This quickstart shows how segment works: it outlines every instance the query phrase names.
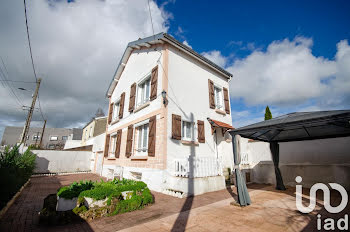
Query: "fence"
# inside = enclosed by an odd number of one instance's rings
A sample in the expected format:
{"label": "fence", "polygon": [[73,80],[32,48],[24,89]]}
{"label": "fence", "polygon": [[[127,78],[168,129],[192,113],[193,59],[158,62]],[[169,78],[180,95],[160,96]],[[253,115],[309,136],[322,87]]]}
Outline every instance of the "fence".
{"label": "fence", "polygon": [[223,175],[222,164],[222,160],[215,157],[194,157],[196,158],[191,158],[175,159],[174,161],[175,169],[174,174],[175,176],[186,177],[194,178],[195,177],[205,177]]}

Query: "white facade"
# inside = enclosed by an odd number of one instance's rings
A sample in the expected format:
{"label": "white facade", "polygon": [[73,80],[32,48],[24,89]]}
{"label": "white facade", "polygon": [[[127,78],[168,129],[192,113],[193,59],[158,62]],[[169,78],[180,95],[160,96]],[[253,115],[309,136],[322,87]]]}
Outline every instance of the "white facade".
{"label": "white facade", "polygon": [[[101,172],[103,176],[108,176],[121,167],[123,167],[123,178],[139,179],[147,183],[150,189],[157,191],[169,190],[182,192],[186,194],[198,194],[225,188],[225,180],[223,174],[223,168],[232,167],[233,159],[231,140],[225,140],[220,128],[213,134],[208,118],[220,121],[231,125],[231,116],[221,109],[219,113],[209,107],[208,79],[212,80],[216,86],[229,88],[229,78],[206,63],[197,59],[175,46],[165,42],[150,46],[133,49],[128,57],[123,57],[121,65],[123,69],[122,71],[117,70],[115,79],[116,85],[110,96],[110,103],[119,103],[122,93],[125,92],[123,118],[112,121],[107,127],[106,136],[111,138],[109,144],[105,149],[105,156],[103,162],[103,168]],[[133,154],[129,158],[126,153],[128,126],[133,126],[134,137],[138,126],[147,124],[154,115],[156,119],[156,136],[155,155],[150,157],[146,152],[141,154],[137,148],[138,138],[133,137]],[[158,66],[157,98],[141,106],[137,105],[141,87],[137,87],[135,108],[133,112],[129,112],[130,90],[132,83],[138,85],[151,76],[152,69]],[[193,134],[194,141],[187,141],[188,137],[177,140],[172,138],[172,115],[181,116],[181,120],[190,123],[186,133],[183,128],[182,134],[188,135]],[[204,121],[204,128],[205,142],[199,142],[197,120]],[[120,157],[115,157],[117,134],[121,129]],[[166,104],[163,103],[162,91],[166,91]],[[222,95],[222,107],[224,104],[224,100]]]}
{"label": "white facade", "polygon": [[[296,186],[295,177],[300,175],[303,179],[302,186],[309,187],[316,183],[336,183],[340,184],[345,188],[349,190],[350,186],[349,180],[350,176],[350,137],[335,138],[303,141],[279,143],[280,147],[280,160],[279,165],[285,185],[288,186]],[[275,177],[274,168],[269,147],[269,143],[255,141],[251,142],[244,138],[241,138],[241,145],[242,163],[241,167],[245,169],[250,169],[252,182],[263,183],[275,184]],[[244,157],[248,157],[245,163]]]}

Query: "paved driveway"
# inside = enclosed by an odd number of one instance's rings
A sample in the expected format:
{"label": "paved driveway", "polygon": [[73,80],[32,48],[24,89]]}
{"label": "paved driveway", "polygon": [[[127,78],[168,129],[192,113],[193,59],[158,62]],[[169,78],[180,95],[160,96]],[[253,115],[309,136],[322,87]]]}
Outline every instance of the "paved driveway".
{"label": "paved driveway", "polygon": [[[248,207],[243,208],[230,204],[236,196],[234,190],[229,189],[205,194],[192,198],[180,199],[154,192],[155,203],[141,210],[99,219],[87,222],[81,222],[64,226],[46,227],[38,225],[38,212],[42,209],[43,200],[48,194],[56,192],[59,187],[81,180],[100,180],[99,176],[92,174],[78,174],[74,175],[34,177],[26,188],[0,221],[0,231],[115,231],[119,230],[130,231],[204,231],[316,231],[316,213],[321,212],[322,216],[326,215],[323,205],[319,202],[315,212],[308,215],[301,214],[296,210],[294,188],[289,188],[286,192],[277,191],[271,186],[254,184],[248,186],[253,204]],[[344,214],[329,215],[333,218],[338,218]],[[333,203],[337,202],[340,198],[333,197]],[[347,210],[349,211],[349,204]]]}

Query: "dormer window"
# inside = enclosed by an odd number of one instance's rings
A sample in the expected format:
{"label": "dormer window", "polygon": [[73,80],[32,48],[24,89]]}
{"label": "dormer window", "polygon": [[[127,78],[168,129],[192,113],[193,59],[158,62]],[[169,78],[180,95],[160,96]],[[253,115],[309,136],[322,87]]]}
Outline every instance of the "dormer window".
{"label": "dormer window", "polygon": [[137,106],[140,106],[146,103],[150,100],[150,83],[151,79],[149,75],[147,78],[140,83],[138,85],[138,91],[137,102]]}

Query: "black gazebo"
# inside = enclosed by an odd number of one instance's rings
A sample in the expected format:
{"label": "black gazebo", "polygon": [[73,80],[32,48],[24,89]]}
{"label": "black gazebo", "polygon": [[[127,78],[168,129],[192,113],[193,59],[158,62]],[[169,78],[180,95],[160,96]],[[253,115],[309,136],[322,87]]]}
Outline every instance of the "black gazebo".
{"label": "black gazebo", "polygon": [[337,110],[333,111],[301,112],[297,112],[284,115],[265,121],[260,122],[236,129],[229,132],[233,139],[233,146],[235,166],[238,199],[241,206],[250,205],[250,199],[245,182],[238,167],[240,159],[237,149],[238,145],[237,135],[246,138],[268,142],[269,142],[276,175],[276,189],[281,190],[285,190],[281,173],[278,166],[279,162],[279,142],[286,142],[308,140],[328,138],[332,138],[350,136],[350,110]]}

